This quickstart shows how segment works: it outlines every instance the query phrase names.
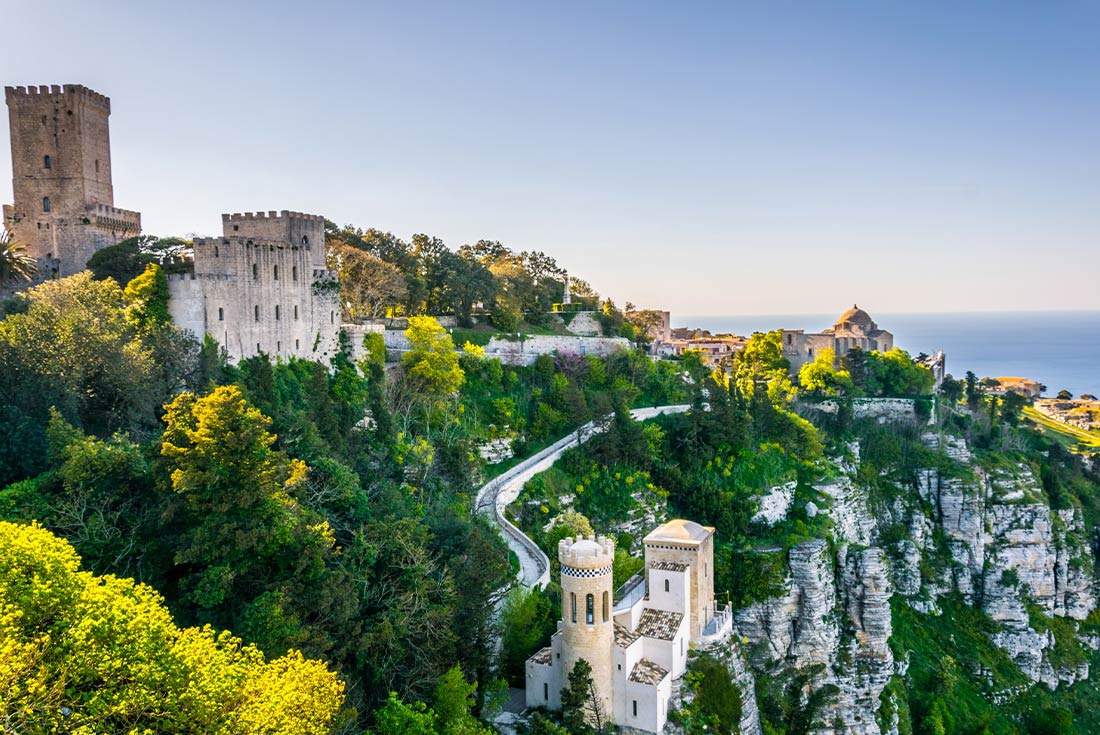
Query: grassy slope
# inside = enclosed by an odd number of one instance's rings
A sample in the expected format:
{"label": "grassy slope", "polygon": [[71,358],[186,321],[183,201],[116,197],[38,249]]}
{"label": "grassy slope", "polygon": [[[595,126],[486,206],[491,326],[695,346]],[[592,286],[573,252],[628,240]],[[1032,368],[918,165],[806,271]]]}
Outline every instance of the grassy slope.
{"label": "grassy slope", "polygon": [[1100,449],[1100,434],[1083,430],[1065,423],[1057,421],[1041,413],[1031,406],[1024,406],[1024,416],[1038,426],[1043,433],[1058,441],[1068,449],[1074,449],[1081,444],[1093,449]]}

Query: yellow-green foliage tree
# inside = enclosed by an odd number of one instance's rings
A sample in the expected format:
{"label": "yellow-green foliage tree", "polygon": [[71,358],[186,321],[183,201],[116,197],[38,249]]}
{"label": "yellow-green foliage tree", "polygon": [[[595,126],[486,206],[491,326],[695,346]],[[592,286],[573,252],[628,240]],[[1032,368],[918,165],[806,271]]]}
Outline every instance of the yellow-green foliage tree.
{"label": "yellow-green foliage tree", "polygon": [[80,571],[80,559],[69,544],[40,527],[0,522],[0,725],[5,732],[136,733],[280,733],[306,735],[331,732],[342,704],[344,684],[321,662],[306,659],[296,650],[271,661],[227,632],[218,633],[210,627],[181,629],[175,625],[158,592],[131,580]]}
{"label": "yellow-green foliage tree", "polygon": [[452,338],[435,318],[424,316],[409,317],[409,328],[404,332],[410,343],[410,349],[403,357],[402,362],[409,378],[419,390],[430,396],[441,397],[454,394],[463,385],[464,375]]}
{"label": "yellow-green foliage tree", "polygon": [[167,277],[158,264],[150,263],[145,268],[143,272],[131,280],[124,289],[124,296],[128,304],[128,316],[139,330],[147,330],[163,326],[171,321],[168,306],[169,293]]}
{"label": "yellow-green foliage tree", "polygon": [[248,403],[236,386],[221,386],[203,398],[184,392],[166,407],[166,426],[160,451],[177,500],[168,511],[180,529],[174,560],[183,598],[199,610],[198,620],[232,628],[270,652],[301,646],[313,653],[327,653],[337,644],[323,631],[352,592],[334,570],[336,556],[333,533],[325,519],[299,505],[295,497],[307,479],[308,466],[272,448],[276,437],[268,431],[270,419]]}
{"label": "yellow-green foliage tree", "polygon": [[813,361],[806,363],[800,368],[798,376],[799,384],[803,391],[818,395],[834,395],[838,393],[846,394],[852,391],[852,380],[847,370],[838,370],[835,364],[835,351],[829,347],[821,350]]}

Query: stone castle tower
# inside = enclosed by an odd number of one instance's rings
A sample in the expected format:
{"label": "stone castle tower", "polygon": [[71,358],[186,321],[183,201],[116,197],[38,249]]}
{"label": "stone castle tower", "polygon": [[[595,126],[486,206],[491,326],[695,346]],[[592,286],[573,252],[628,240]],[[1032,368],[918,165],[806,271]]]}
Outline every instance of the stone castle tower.
{"label": "stone castle tower", "polygon": [[339,347],[340,309],[336,276],[325,264],[324,217],[283,210],[240,214],[222,214],[222,237],[194,239],[193,272],[169,276],[169,308],[175,324],[201,338],[210,334],[232,362],[264,353],[276,359],[294,357],[326,362],[334,356]]}
{"label": "stone castle tower", "polygon": [[590,664],[604,722],[611,721],[614,715],[612,677],[612,653],[615,638],[613,612],[613,578],[614,542],[601,536],[598,540],[586,539],[564,539],[559,542],[558,555],[561,566],[562,603],[563,607],[562,684],[568,684],[568,676],[577,661],[583,658]]}
{"label": "stone castle tower", "polygon": [[140,213],[114,207],[109,136],[110,99],[82,85],[69,85],[6,87],[12,155],[14,204],[3,206],[4,224],[16,242],[27,246],[28,254],[38,260],[40,278],[63,277],[83,270],[90,257],[98,250],[141,233]]}

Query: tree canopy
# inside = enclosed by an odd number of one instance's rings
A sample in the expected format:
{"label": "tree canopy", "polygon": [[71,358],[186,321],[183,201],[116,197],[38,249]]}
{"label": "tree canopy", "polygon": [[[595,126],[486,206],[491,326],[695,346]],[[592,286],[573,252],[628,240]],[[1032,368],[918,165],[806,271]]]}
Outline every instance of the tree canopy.
{"label": "tree canopy", "polygon": [[330,733],[343,701],[344,683],[322,662],[308,660],[295,650],[271,659],[230,634],[210,628],[178,628],[158,593],[144,585],[113,576],[100,577],[80,570],[80,559],[70,545],[37,525],[21,525],[0,521],[0,682],[0,717],[14,732],[71,732],[286,733],[297,735]]}

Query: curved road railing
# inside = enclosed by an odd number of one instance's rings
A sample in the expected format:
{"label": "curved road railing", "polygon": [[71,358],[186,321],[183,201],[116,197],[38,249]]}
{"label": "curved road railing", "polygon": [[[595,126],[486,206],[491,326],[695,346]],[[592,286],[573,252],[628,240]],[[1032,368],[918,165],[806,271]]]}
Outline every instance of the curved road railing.
{"label": "curved road railing", "polygon": [[[527,536],[503,515],[507,506],[517,498],[523,487],[532,477],[550,468],[567,449],[578,446],[605,429],[607,424],[590,422],[575,431],[508,470],[484,485],[478,492],[476,500],[476,511],[488,515],[500,528],[510,549],[516,554],[520,562],[520,581],[526,588],[543,587],[549,582],[550,563],[547,555]],[[643,420],[663,414],[682,413],[690,409],[690,405],[679,405],[633,409],[630,413],[635,420]]]}

